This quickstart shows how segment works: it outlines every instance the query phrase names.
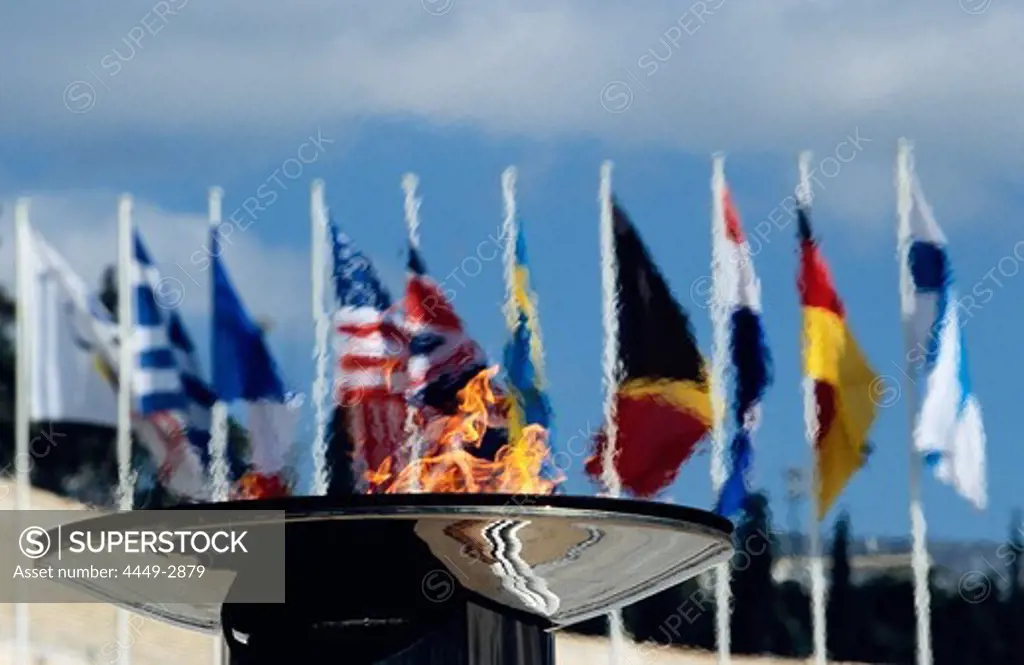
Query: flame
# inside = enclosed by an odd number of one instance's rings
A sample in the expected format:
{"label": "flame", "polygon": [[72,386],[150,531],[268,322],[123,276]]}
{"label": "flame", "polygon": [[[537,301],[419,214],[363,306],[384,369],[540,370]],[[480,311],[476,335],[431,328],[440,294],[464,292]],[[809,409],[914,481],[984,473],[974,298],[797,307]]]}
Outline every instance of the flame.
{"label": "flame", "polygon": [[393,458],[388,458],[376,469],[365,474],[369,493],[507,493],[550,494],[563,479],[560,475],[553,479],[545,478],[542,470],[549,453],[547,430],[538,425],[527,425],[518,441],[507,443],[499,449],[491,461],[473,454],[482,444],[490,424],[492,411],[502,407],[492,388],[492,380],[497,372],[497,366],[482,371],[470,380],[459,393],[459,411],[455,416],[442,417],[438,436],[427,436],[426,449],[418,460],[413,460],[396,472],[391,470],[397,466]]}
{"label": "flame", "polygon": [[288,482],[279,474],[261,474],[255,471],[248,471],[239,481],[233,493],[233,499],[240,500],[267,499],[288,497],[290,493]]}

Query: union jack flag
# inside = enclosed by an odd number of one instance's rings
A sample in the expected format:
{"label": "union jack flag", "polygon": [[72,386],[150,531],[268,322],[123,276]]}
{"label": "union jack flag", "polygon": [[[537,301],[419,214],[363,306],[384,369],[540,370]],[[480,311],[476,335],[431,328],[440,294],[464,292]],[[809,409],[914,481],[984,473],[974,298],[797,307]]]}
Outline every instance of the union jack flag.
{"label": "union jack flag", "polygon": [[425,265],[417,249],[410,247],[408,268],[409,272],[405,302],[405,327],[410,339],[409,352],[409,393],[411,402],[418,407],[427,406],[447,412],[452,411],[457,392],[474,376],[487,367],[487,358],[480,346],[467,334],[462,323],[437,282],[426,273]]}
{"label": "union jack flag", "polygon": [[387,289],[383,285],[370,261],[330,218],[329,227],[333,256],[333,279],[337,300],[337,308],[334,315],[335,339],[339,370],[335,383],[335,397],[344,414],[347,433],[352,442],[355,457],[371,469],[377,469],[385,460],[398,452],[405,437],[406,395],[408,384],[408,338]]}
{"label": "union jack flag", "polygon": [[[457,414],[459,405],[458,394],[472,378],[488,368],[488,359],[482,348],[470,337],[440,285],[428,273],[417,248],[410,246],[405,306],[405,329],[409,339],[408,396],[410,405],[420,410],[423,429],[429,439],[432,424],[443,416]],[[492,383],[491,387],[497,400],[488,415],[488,430],[477,454],[490,458],[507,440],[507,417],[504,391]]]}

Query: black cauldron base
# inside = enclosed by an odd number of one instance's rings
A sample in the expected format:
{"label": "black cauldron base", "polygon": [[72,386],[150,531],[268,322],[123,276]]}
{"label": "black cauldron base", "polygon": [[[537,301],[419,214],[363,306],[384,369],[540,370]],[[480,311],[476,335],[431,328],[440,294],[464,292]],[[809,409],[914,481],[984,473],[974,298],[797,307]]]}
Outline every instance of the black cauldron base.
{"label": "black cauldron base", "polygon": [[[675,505],[591,497],[421,494],[294,498],[188,506],[191,511],[283,511],[286,539],[286,603],[238,603],[233,590],[259,582],[268,572],[228,557],[209,565],[235,574],[233,587],[219,607],[178,603],[169,607],[154,599],[115,600],[119,605],[188,628],[223,632],[234,665],[253,665],[331,661],[351,664],[544,665],[555,662],[552,630],[598,616],[678,584],[727,559],[731,553],[731,523],[709,513]],[[140,513],[122,513],[82,522],[77,527],[115,529],[139,525]],[[147,528],[159,528],[160,512],[149,511]],[[96,594],[113,601],[114,593]],[[208,528],[197,518],[197,529]]]}

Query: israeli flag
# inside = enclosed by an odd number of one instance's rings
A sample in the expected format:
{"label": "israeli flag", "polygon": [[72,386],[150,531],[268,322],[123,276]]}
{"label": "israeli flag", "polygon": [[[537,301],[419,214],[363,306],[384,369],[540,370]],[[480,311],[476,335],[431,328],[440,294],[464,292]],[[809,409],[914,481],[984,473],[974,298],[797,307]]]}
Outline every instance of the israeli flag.
{"label": "israeli flag", "polygon": [[912,208],[900,230],[900,240],[911,289],[905,289],[903,300],[904,321],[909,326],[913,346],[909,360],[917,360],[918,385],[924,388],[915,424],[914,445],[940,480],[950,485],[979,509],[985,508],[987,502],[985,450],[985,438],[980,405],[972,390],[962,321],[959,316],[957,294],[945,238],[924,198],[919,182],[914,178],[912,182]]}

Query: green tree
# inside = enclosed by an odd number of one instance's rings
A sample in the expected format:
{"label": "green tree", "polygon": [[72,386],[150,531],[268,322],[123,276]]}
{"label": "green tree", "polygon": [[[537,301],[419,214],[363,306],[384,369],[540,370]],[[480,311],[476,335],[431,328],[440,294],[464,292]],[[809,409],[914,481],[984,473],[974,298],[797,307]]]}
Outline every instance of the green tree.
{"label": "green tree", "polygon": [[810,600],[807,590],[798,581],[790,580],[784,582],[777,587],[775,592],[777,603],[777,625],[774,652],[779,655],[795,658],[808,658],[813,651]]}
{"label": "green tree", "polygon": [[102,273],[100,280],[100,287],[99,300],[116,319],[118,312],[118,278],[117,271],[115,266],[107,266]]}
{"label": "green tree", "polygon": [[1024,523],[1020,509],[1015,509],[1012,514],[1007,545],[1001,555],[1007,562],[1008,587],[1006,593],[1007,598],[1011,604],[1019,603],[1024,593],[1021,580],[1022,562],[1024,555]]}
{"label": "green tree", "polygon": [[624,625],[631,636],[638,642],[647,642],[662,646],[679,645],[709,649],[714,649],[714,625],[715,609],[713,588],[704,588],[698,579],[691,579],[632,605],[624,610]]}
{"label": "green tree", "polygon": [[1008,541],[997,554],[1007,562],[1007,587],[1002,610],[1005,640],[1004,645],[1008,653],[1024,654],[1024,587],[1022,581],[1022,572],[1024,553],[1024,523],[1020,509],[1015,509],[1011,517]]}
{"label": "green tree", "polygon": [[16,307],[14,299],[4,286],[0,284],[0,456],[5,466],[11,460],[3,455],[3,451],[10,451],[13,447],[13,431],[15,392],[15,331]]}
{"label": "green tree", "polygon": [[774,582],[772,577],[773,543],[768,499],[764,494],[758,493],[750,496],[745,503],[743,515],[734,535],[734,555],[732,561],[732,593],[734,600],[732,615],[732,636],[733,650],[738,653],[754,654],[771,653],[776,629]]}
{"label": "green tree", "polygon": [[851,577],[851,568],[849,556],[850,532],[850,521],[848,513],[844,511],[840,514],[835,523],[831,549],[831,581],[827,607],[828,649],[831,656],[838,660],[851,660],[856,631],[854,623],[859,615],[855,606],[855,595]]}

